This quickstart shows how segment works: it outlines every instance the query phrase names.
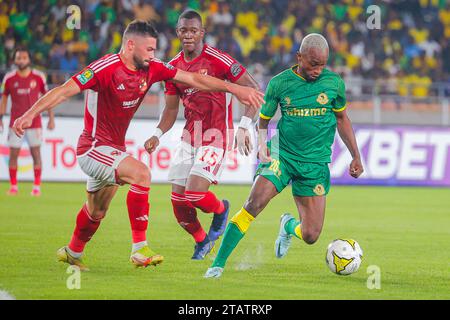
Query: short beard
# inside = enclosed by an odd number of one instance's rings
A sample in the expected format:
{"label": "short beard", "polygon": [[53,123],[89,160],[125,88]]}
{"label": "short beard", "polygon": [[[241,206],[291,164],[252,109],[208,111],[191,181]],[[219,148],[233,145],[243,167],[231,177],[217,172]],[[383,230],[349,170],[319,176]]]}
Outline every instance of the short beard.
{"label": "short beard", "polygon": [[143,61],[138,59],[136,56],[133,56],[133,62],[135,66],[138,70],[148,70],[148,65],[145,65]]}
{"label": "short beard", "polygon": [[16,65],[19,71],[22,71],[26,69],[30,66],[30,63],[28,63],[22,66],[20,65]]}

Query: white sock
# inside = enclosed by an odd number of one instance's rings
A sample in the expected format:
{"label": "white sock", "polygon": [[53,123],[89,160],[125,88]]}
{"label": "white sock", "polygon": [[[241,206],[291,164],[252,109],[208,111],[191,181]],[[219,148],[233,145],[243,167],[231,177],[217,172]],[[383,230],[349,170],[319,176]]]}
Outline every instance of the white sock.
{"label": "white sock", "polygon": [[67,245],[66,250],[72,257],[79,259],[80,257],[81,259],[81,257],[83,253],[84,252],[79,252],[79,253],[72,251]]}
{"label": "white sock", "polygon": [[135,252],[148,245],[146,240],[141,242],[135,243],[132,244],[132,252]]}

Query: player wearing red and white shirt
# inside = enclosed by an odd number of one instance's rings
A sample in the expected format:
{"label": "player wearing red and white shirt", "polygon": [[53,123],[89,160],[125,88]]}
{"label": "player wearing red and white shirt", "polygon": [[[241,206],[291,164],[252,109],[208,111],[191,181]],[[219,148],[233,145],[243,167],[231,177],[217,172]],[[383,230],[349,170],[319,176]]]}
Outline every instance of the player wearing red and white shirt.
{"label": "player wearing red and white shirt", "polygon": [[133,21],[127,26],[122,39],[122,47],[119,54],[108,55],[92,63],[61,86],[50,91],[27,112],[15,122],[13,128],[17,135],[23,135],[24,129],[30,126],[34,117],[43,111],[48,110],[83,90],[89,90],[86,95],[84,129],[79,139],[77,150],[78,161],[82,170],[89,176],[87,184],[87,201],[78,214],[75,228],[70,244],[58,250],[57,255],[60,261],[77,265],[84,270],[88,268],[80,261],[85,246],[97,230],[119,185],[124,184],[131,184],[127,197],[127,206],[132,232],[132,251],[130,259],[133,264],[144,267],[161,263],[164,258],[153,252],[148,246],[146,239],[149,209],[148,195],[150,187],[150,171],[146,165],[125,153],[125,134],[132,118],[150,87],[153,83],[165,80],[171,80],[184,83],[202,90],[216,90],[233,92],[242,102],[258,107],[263,101],[263,94],[255,90],[249,92],[247,88],[230,84],[212,77],[181,71],[154,58],[158,33],[150,23],[142,21]]}
{"label": "player wearing red and white shirt", "polygon": [[[147,141],[146,147],[149,152],[153,151],[159,143],[159,137],[170,129],[176,120],[180,98],[185,108],[186,123],[181,141],[176,150],[169,172],[169,180],[172,184],[172,192],[171,196],[174,214],[179,224],[192,235],[196,243],[192,259],[201,260],[212,250],[215,241],[224,233],[230,205],[227,200],[220,200],[209,190],[210,184],[217,183],[223,168],[227,152],[233,145],[233,123],[231,97],[223,92],[201,92],[187,85],[166,81],[166,105],[158,126],[159,132]],[[183,13],[179,18],[176,31],[183,48],[169,63],[178,69],[212,76],[252,88],[258,88],[258,85],[242,65],[229,55],[204,43],[203,39],[205,33],[200,15],[192,9]],[[248,129],[255,114],[254,109],[248,107],[238,130],[237,141],[240,152],[248,155],[252,149]],[[215,213],[208,234],[203,229],[197,216],[196,207],[206,213]]]}
{"label": "player wearing red and white shirt", "polygon": [[[23,140],[15,135],[11,128],[15,120],[26,112],[41,96],[47,92],[46,78],[45,74],[37,70],[31,68],[31,59],[29,51],[24,48],[19,48],[15,50],[13,57],[17,70],[9,72],[4,76],[2,83],[2,96],[0,104],[0,129],[3,129],[2,116],[6,111],[8,96],[11,96],[11,112],[8,135],[8,145],[10,149],[9,160],[10,188],[7,195],[16,195],[18,191],[17,174],[18,158]],[[42,141],[42,128],[41,117],[37,116],[34,120],[29,128],[25,131],[25,137],[29,146],[33,160],[34,176],[34,182],[31,194],[33,196],[39,196],[41,193],[40,189],[41,179],[42,163],[40,149]],[[52,111],[49,111],[49,121],[47,127],[50,131],[54,128],[54,116]]]}

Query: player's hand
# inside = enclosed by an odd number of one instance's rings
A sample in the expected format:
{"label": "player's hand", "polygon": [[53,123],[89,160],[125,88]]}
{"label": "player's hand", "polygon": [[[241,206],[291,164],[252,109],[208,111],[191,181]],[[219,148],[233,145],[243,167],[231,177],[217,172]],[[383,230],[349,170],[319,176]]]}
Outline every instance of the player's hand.
{"label": "player's hand", "polygon": [[241,103],[255,110],[255,111],[259,109],[264,102],[264,93],[260,91],[253,88],[236,85],[234,88],[233,92],[232,92]]}
{"label": "player's hand", "polygon": [[159,138],[155,136],[153,136],[147,140],[144,144],[144,147],[149,154],[151,154],[158,146],[160,142],[159,143]]}
{"label": "player's hand", "polygon": [[352,177],[357,178],[364,172],[363,166],[361,161],[360,158],[357,158],[353,159],[350,165],[349,172]]}
{"label": "player's hand", "polygon": [[266,144],[265,143],[259,145],[258,158],[260,161],[260,162],[264,163],[271,162],[272,160],[269,149],[268,149]]}
{"label": "player's hand", "polygon": [[32,117],[24,115],[16,119],[14,122],[12,129],[14,132],[18,137],[22,137],[24,135],[25,131],[25,129],[30,127],[32,123],[33,119]]}
{"label": "player's hand", "polygon": [[55,121],[53,119],[49,119],[47,126],[48,131],[49,130],[53,130],[55,127]]}
{"label": "player's hand", "polygon": [[249,130],[245,129],[246,128],[239,127],[236,133],[235,140],[235,144],[237,147],[240,154],[246,156],[250,155],[253,149],[253,146],[251,140],[251,136]]}

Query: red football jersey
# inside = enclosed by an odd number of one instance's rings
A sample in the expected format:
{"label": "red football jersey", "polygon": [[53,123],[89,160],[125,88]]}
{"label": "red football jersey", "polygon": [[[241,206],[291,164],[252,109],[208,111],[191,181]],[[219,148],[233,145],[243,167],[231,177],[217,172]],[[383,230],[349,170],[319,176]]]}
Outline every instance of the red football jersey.
{"label": "red football jersey", "polygon": [[125,138],[130,122],[152,84],[160,81],[172,79],[176,75],[177,69],[156,59],[150,63],[148,71],[140,70],[135,71],[128,69],[122,61],[119,54],[109,54],[94,62],[72,77],[81,90],[89,89],[86,94],[84,122],[84,129],[78,142],[77,155],[81,155],[94,146],[107,145],[126,152]]}
{"label": "red football jersey", "polygon": [[[3,79],[2,88],[3,95],[7,96],[11,95],[11,114],[9,127],[12,127],[16,119],[23,115],[26,111],[30,109],[35,102],[40,98],[40,96],[46,93],[48,89],[46,83],[46,79],[45,74],[33,68],[27,77],[22,77],[15,71],[8,72]],[[37,116],[33,121],[30,128],[42,128],[41,116]]]}
{"label": "red football jersey", "polygon": [[[186,120],[185,129],[182,139],[194,146],[199,147],[199,141],[202,141],[201,145],[212,145],[225,149],[232,145],[232,132],[226,130],[233,128],[232,105],[231,95],[223,92],[204,92],[187,86],[183,84],[166,81],[166,88],[165,93],[168,95],[179,95],[185,108],[184,115]],[[205,44],[201,54],[196,58],[189,62],[185,60],[183,51],[177,54],[169,63],[178,69],[205,74],[224,80],[235,82],[247,71],[244,67],[229,55]],[[215,131],[221,132],[222,139],[217,139]],[[185,135],[189,132],[189,136]]]}

